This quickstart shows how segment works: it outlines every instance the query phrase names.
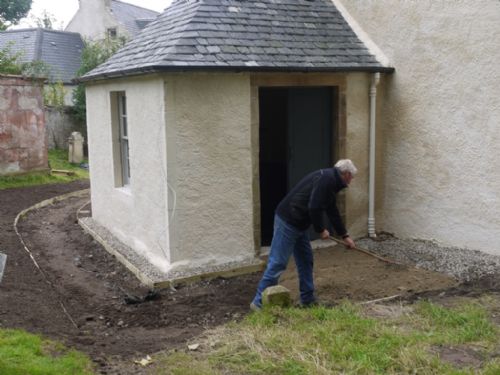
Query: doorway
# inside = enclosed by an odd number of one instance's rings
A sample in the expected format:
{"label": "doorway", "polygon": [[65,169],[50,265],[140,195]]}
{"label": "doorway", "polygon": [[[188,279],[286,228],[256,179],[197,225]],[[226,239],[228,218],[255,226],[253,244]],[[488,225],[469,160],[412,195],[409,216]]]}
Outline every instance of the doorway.
{"label": "doorway", "polygon": [[321,168],[331,167],[334,159],[334,131],[336,126],[337,112],[336,100],[337,96],[337,87],[260,87],[259,92],[259,128],[261,223],[261,246],[269,246],[272,238],[274,211],[281,200],[294,185],[308,173]]}

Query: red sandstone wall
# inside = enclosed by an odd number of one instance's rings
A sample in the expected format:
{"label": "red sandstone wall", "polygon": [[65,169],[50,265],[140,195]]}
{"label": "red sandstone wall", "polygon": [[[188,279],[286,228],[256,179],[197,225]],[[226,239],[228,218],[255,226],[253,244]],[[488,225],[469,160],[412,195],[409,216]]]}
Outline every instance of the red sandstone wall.
{"label": "red sandstone wall", "polygon": [[42,91],[38,83],[31,80],[13,76],[0,76],[0,175],[5,175],[21,173],[38,170],[44,170],[48,168],[47,149],[47,139],[43,103]]}

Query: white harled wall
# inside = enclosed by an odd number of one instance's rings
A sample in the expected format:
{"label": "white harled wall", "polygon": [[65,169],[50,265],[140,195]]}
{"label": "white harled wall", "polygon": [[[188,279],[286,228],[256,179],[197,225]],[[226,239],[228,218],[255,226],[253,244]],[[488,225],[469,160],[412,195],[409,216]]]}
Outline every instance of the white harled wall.
{"label": "white harled wall", "polygon": [[107,28],[116,28],[118,36],[128,36],[128,32],[124,26],[117,22],[113,15],[110,8],[111,4],[109,0],[80,0],[79,4],[79,8],[65,29],[67,31],[80,33],[83,37],[94,40],[103,39],[107,36]]}
{"label": "white harled wall", "polygon": [[[258,112],[252,115],[251,74],[183,73],[173,73],[95,82],[87,86],[87,101],[93,219],[106,228],[121,241],[149,259],[152,264],[165,271],[233,264],[252,263],[257,252],[254,234],[258,219],[254,217],[254,207],[259,198],[254,192],[255,185],[259,183],[254,167],[258,159],[258,146],[252,138],[252,126],[258,126]],[[346,210],[347,225],[351,234],[357,237],[366,234],[367,209],[369,96],[370,74],[352,73],[345,76],[345,102],[344,156],[353,159],[361,172],[347,192]],[[130,187],[115,187],[112,141],[111,92],[125,91],[127,99],[131,176]]]}
{"label": "white harled wall", "polygon": [[251,147],[250,82],[248,74],[212,74],[192,73],[165,76],[167,106],[174,109],[167,112],[167,136],[169,183],[176,192],[176,204],[172,226],[171,257],[174,262],[184,262],[189,261],[193,264],[222,264],[230,262],[243,262],[255,257],[255,248],[253,234],[252,151]]}
{"label": "white harled wall", "polygon": [[[168,270],[171,261],[170,256],[168,222],[168,200],[165,133],[165,103],[164,86],[160,77],[140,77],[139,79],[115,80],[87,86],[87,116],[89,147],[89,157],[91,180],[92,216],[95,221],[105,227],[120,240],[147,258],[153,264],[164,271]],[[111,129],[111,93],[115,91],[125,91],[127,99],[131,178],[129,187],[115,187]]]}
{"label": "white harled wall", "polygon": [[458,1],[340,0],[347,10],[384,53],[396,69],[393,77],[383,78],[379,98],[382,102],[379,108],[379,157],[378,182],[377,229],[392,232],[400,237],[432,239],[446,245],[470,248],[500,255],[500,169],[497,164],[500,154],[500,102],[498,98],[500,85],[500,2],[496,0]]}

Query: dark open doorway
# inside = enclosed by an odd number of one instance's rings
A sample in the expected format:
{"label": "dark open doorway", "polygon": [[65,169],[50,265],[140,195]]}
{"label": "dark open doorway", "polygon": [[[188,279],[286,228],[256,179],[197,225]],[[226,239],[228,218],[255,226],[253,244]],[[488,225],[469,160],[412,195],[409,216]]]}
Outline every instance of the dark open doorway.
{"label": "dark open doorway", "polygon": [[274,212],[279,202],[294,185],[304,176],[315,169],[331,167],[334,153],[333,146],[333,141],[337,115],[336,103],[337,91],[335,87],[261,87],[259,91],[259,114],[260,180],[261,215],[261,243],[264,247],[270,244],[272,237]]}

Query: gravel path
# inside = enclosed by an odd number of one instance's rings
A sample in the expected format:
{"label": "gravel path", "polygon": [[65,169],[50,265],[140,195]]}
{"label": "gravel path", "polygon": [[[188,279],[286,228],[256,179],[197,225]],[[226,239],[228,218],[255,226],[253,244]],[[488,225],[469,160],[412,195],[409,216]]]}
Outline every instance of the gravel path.
{"label": "gravel path", "polygon": [[420,268],[436,271],[450,275],[462,282],[472,282],[493,275],[500,275],[500,257],[482,252],[468,249],[453,247],[444,247],[432,241],[423,240],[401,239],[396,238],[389,234],[380,234],[376,240],[366,238],[358,240],[356,244],[361,247],[383,256],[390,258],[405,264],[413,265]]}

